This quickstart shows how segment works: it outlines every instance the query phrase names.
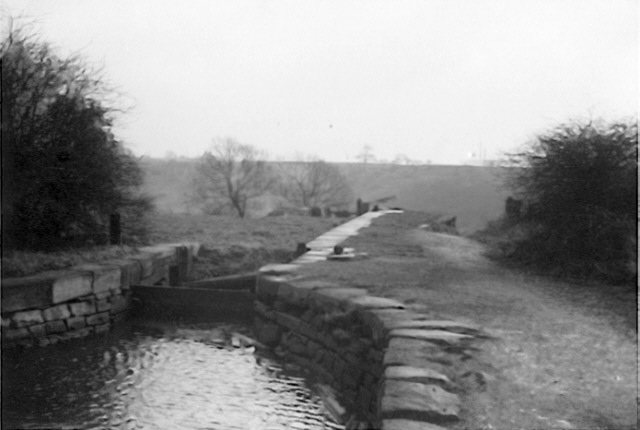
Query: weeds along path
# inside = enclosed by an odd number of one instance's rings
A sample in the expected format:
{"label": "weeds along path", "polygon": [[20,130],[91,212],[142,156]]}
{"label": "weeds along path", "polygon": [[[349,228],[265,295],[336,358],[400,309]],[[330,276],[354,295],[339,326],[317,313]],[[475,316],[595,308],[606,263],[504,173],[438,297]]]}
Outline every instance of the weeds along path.
{"label": "weeds along path", "polygon": [[476,359],[483,364],[488,382],[483,389],[471,393],[466,400],[469,416],[480,428],[520,429],[572,428],[579,429],[614,429],[637,428],[637,357],[636,298],[634,292],[623,288],[601,285],[578,285],[527,275],[498,266],[484,257],[482,245],[464,238],[413,230],[406,239],[421,246],[428,268],[427,283],[403,293],[407,298],[444,317],[469,319],[483,326],[495,339],[484,344]]}

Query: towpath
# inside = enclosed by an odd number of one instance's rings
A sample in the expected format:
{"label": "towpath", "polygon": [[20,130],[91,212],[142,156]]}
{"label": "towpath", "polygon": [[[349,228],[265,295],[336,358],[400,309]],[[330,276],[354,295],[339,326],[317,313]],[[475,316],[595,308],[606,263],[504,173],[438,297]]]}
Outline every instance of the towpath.
{"label": "towpath", "polygon": [[345,245],[368,254],[368,258],[351,262],[325,262],[315,265],[308,270],[357,287],[367,288],[371,294],[400,300],[413,309],[436,319],[450,319],[481,325],[489,335],[466,363],[458,382],[464,388],[462,420],[448,427],[454,429],[637,429],[638,383],[636,293],[632,290],[613,286],[574,284],[526,274],[497,265],[484,257],[482,245],[466,238],[418,230],[419,214],[388,215],[375,220],[373,225],[347,241]]}

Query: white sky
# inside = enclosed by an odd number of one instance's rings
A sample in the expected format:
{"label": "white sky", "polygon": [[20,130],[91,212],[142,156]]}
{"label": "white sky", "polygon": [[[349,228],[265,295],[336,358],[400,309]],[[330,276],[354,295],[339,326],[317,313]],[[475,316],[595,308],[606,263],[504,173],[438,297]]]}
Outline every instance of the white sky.
{"label": "white sky", "polygon": [[314,154],[329,161],[351,161],[368,144],[379,159],[393,159],[398,154],[442,164],[457,164],[482,147],[488,159],[514,149],[539,132],[570,118],[638,116],[638,4],[636,0],[295,0],[291,1],[251,0],[0,0],[4,13],[34,17],[44,38],[63,50],[80,50],[87,59],[103,64],[109,80],[134,101],[134,108],[115,132],[139,155],[163,156],[170,150],[179,155],[200,156],[214,137],[230,136],[268,151],[272,158],[290,159],[296,154]]}

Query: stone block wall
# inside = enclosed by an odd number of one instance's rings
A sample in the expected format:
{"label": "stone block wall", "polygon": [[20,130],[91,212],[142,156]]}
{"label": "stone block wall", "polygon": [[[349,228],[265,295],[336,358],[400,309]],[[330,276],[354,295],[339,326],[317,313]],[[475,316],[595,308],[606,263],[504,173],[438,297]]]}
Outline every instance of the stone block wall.
{"label": "stone block wall", "polygon": [[310,370],[323,381],[331,385],[341,393],[340,399],[350,411],[341,417],[347,429],[421,430],[442,430],[458,421],[461,416],[461,397],[463,392],[459,370],[451,364],[464,362],[473,343],[484,336],[479,327],[461,322],[430,319],[425,315],[406,309],[402,303],[386,298],[371,296],[367,290],[305,276],[304,265],[322,260],[330,253],[330,248],[369,223],[379,213],[368,213],[326,233],[307,246],[312,249],[291,264],[264,266],[257,276],[255,308],[255,334],[259,341],[275,349],[276,353]]}
{"label": "stone block wall", "polygon": [[434,430],[442,429],[458,420],[461,408],[456,376],[449,367],[438,363],[438,359],[446,363],[451,350],[464,350],[480,331],[477,327],[452,321],[435,321],[406,309],[402,303],[386,298],[370,296],[365,289],[345,287],[334,283],[296,275],[296,265],[277,265],[264,267],[258,277],[255,307],[255,332],[259,341],[273,348],[282,356],[310,370],[323,381],[335,387],[341,394],[341,399],[352,413],[348,428],[405,429],[417,428]]}
{"label": "stone block wall", "polygon": [[[280,355],[310,370],[321,380],[337,389],[351,411],[357,411],[357,421],[370,423],[380,429],[378,418],[378,392],[383,371],[384,335],[367,322],[372,316],[368,314],[368,308],[358,305],[355,299],[367,297],[366,290],[355,288],[341,288],[337,285],[319,280],[307,280],[295,275],[295,266],[286,265],[264,267],[258,277],[255,308],[256,314],[255,328],[258,341],[275,348]],[[401,303],[389,301],[385,304],[391,308],[403,308]]]}
{"label": "stone block wall", "polygon": [[199,244],[168,244],[141,248],[139,253],[123,259],[97,264],[83,264],[64,270],[49,271],[21,278],[2,279],[1,287],[2,347],[45,345],[107,331],[113,323],[125,317],[131,305],[131,285],[165,285],[183,283],[189,274],[192,259],[199,249]]}

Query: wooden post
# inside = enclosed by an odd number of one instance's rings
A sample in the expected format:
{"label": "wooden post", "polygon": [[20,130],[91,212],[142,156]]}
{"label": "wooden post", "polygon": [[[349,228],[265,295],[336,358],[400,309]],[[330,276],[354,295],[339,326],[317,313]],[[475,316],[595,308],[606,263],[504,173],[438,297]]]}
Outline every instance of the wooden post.
{"label": "wooden post", "polygon": [[121,232],[120,213],[115,212],[110,215],[110,226],[109,224],[110,232],[110,244],[115,245],[121,245]]}

